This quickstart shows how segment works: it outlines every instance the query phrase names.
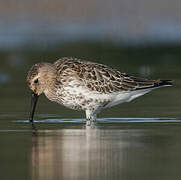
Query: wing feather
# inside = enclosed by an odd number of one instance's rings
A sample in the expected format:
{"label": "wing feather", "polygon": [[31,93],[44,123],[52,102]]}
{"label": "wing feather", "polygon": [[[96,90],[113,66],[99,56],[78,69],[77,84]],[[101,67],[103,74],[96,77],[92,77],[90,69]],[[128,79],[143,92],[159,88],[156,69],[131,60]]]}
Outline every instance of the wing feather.
{"label": "wing feather", "polygon": [[67,77],[71,75],[77,77],[80,82],[81,83],[89,89],[92,90],[102,93],[108,93],[124,91],[130,91],[144,89],[156,87],[163,85],[165,85],[162,80],[149,80],[130,76],[115,69],[109,67],[105,65],[95,63],[87,61],[81,61],[80,59],[74,58],[69,58],[65,57],[55,62],[55,65],[59,74],[62,77],[63,76]]}

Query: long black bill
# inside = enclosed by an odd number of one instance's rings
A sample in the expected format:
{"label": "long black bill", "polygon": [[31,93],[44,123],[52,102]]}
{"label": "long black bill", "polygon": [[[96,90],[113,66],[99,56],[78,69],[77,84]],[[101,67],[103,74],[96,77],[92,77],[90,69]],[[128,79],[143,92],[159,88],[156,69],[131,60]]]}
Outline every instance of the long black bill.
{"label": "long black bill", "polygon": [[31,98],[31,104],[30,115],[30,119],[29,120],[32,125],[33,125],[33,119],[36,107],[36,106],[38,99],[39,96],[33,92],[32,91]]}

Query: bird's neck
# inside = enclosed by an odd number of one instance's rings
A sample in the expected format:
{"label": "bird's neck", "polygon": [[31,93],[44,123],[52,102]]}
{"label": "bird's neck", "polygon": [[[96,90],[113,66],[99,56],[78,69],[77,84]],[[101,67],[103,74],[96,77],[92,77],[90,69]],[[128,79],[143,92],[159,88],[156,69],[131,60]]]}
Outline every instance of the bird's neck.
{"label": "bird's neck", "polygon": [[47,67],[49,68],[42,69],[45,71],[42,71],[42,75],[44,83],[44,91],[43,91],[47,98],[51,100],[52,100],[53,97],[54,99],[55,93],[55,84],[57,76],[56,71],[56,70],[53,64],[51,64],[47,63]]}

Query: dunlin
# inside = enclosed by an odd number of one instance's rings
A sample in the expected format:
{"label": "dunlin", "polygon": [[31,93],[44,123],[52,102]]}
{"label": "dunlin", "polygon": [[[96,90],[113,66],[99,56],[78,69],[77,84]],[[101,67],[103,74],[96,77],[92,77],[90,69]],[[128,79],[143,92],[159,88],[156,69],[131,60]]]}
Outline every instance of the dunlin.
{"label": "dunlin", "polygon": [[50,100],[58,103],[75,110],[82,110],[86,112],[87,125],[91,125],[91,123],[96,121],[96,115],[103,109],[117,105],[124,102],[129,102],[134,99],[147,93],[154,89],[166,86],[171,86],[172,82],[169,80],[149,80],[130,76],[115,69],[109,67],[105,65],[87,61],[82,61],[76,58],[69,58],[65,57],[60,59],[53,64],[49,63],[40,63],[36,64],[29,70],[27,78],[28,85],[32,92],[32,99],[30,115],[30,121],[33,125],[33,118],[38,98],[42,93]]}

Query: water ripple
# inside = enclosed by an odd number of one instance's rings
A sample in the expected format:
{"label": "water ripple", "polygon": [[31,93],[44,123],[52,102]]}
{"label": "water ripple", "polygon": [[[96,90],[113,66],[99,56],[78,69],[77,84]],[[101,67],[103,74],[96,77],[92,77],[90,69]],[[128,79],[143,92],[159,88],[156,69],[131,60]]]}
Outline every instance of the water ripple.
{"label": "water ripple", "polygon": [[[181,121],[181,120],[180,120],[173,118],[137,118],[130,117],[126,118],[98,118],[97,121],[99,123],[180,123]],[[85,121],[85,119],[77,119],[79,118],[71,119],[67,119],[69,118],[63,119],[53,118],[51,119],[36,120],[33,122],[42,123],[84,123]],[[14,122],[20,122],[29,123],[29,120],[19,120],[17,121]]]}

